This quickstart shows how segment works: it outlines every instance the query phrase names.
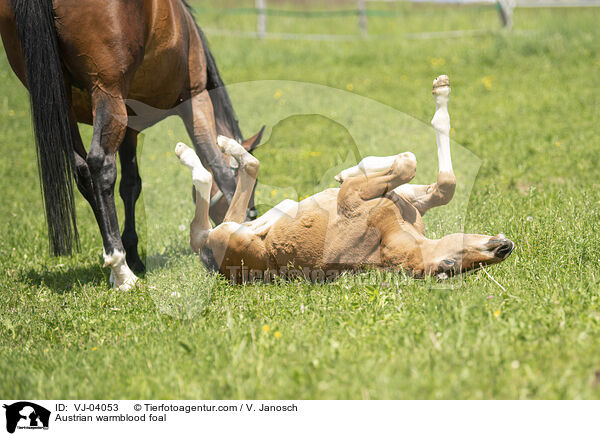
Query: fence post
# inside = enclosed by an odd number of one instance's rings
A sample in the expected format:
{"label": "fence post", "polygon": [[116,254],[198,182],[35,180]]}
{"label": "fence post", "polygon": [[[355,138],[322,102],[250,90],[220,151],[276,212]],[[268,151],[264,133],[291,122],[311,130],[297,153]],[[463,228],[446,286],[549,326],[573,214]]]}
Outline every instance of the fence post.
{"label": "fence post", "polygon": [[255,0],[255,6],[257,10],[257,33],[259,38],[263,38],[266,36],[267,28],[266,4],[266,0]]}
{"label": "fence post", "polygon": [[357,0],[358,20],[360,31],[363,36],[366,36],[368,32],[368,28],[366,8],[366,0]]}
{"label": "fence post", "polygon": [[513,23],[513,13],[515,5],[515,0],[497,0],[497,6],[503,26],[508,30],[512,29]]}

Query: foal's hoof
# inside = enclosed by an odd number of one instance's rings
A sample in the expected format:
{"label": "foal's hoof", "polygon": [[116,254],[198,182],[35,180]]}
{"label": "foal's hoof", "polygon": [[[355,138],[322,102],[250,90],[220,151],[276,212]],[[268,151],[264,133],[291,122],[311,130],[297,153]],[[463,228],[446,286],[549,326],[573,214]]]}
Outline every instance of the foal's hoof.
{"label": "foal's hoof", "polygon": [[181,142],[178,142],[176,146],[174,151],[177,157],[180,158],[181,158],[181,156],[186,150],[191,149],[185,143]]}
{"label": "foal's hoof", "polygon": [[432,94],[437,95],[435,94],[440,94],[449,95],[450,89],[450,83],[449,79],[447,75],[441,75],[436,78],[433,82],[433,87]]}
{"label": "foal's hoof", "polygon": [[220,150],[226,155],[233,156],[240,153],[240,148],[243,148],[242,145],[232,138],[227,137],[220,134],[217,139],[217,145]]}

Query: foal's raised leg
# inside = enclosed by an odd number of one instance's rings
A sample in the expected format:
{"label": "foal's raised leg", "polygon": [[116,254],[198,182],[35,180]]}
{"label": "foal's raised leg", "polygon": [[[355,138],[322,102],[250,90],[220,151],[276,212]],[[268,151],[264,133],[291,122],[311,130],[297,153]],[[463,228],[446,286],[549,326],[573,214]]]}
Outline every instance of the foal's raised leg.
{"label": "foal's raised leg", "polygon": [[235,192],[223,222],[230,222],[241,223],[245,221],[249,202],[253,194],[260,165],[258,159],[249,153],[243,146],[233,139],[222,136],[218,136],[217,143],[223,153],[235,159],[239,166]]}
{"label": "foal's raised leg", "polygon": [[195,195],[196,205],[195,214],[190,226],[190,246],[194,252],[200,253],[209,235],[212,228],[209,217],[210,198],[210,194],[212,182],[212,175],[203,166],[195,151],[181,142],[175,146],[175,153],[182,164],[189,168],[192,174],[192,181],[195,188]]}
{"label": "foal's raised leg", "polygon": [[447,76],[443,75],[435,79],[433,83],[433,94],[436,106],[435,114],[431,122],[435,130],[438,154],[439,171],[436,183],[429,185],[403,185],[397,188],[395,192],[402,195],[410,201],[423,216],[431,208],[447,204],[453,197],[456,185],[456,181],[452,167],[449,136],[450,132],[450,120],[448,110],[448,104],[450,91],[449,80]]}
{"label": "foal's raised leg", "polygon": [[338,196],[338,212],[345,215],[352,214],[360,203],[369,200],[382,197],[391,192],[397,187],[405,184],[411,181],[415,177],[417,164],[415,155],[411,151],[387,158],[392,158],[390,167],[385,170],[374,172],[369,170],[365,171],[360,171],[357,175],[353,175],[343,180]]}

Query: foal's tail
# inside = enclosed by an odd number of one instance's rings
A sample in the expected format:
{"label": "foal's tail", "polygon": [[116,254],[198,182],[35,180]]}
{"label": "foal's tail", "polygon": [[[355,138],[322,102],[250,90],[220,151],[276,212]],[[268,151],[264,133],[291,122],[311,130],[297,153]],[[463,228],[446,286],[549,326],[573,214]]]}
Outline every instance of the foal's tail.
{"label": "foal's tail", "polygon": [[51,249],[54,255],[72,254],[73,242],[78,246],[78,241],[72,179],[73,155],[74,150],[69,118],[69,111],[55,25],[52,0],[11,0],[15,12],[18,34],[24,58],[27,84],[30,96],[32,116],[37,146],[37,157]]}
{"label": "foal's tail", "polygon": [[240,143],[244,141],[231,101],[224,84],[221,78],[214,59],[210,50],[205,36],[199,27],[197,28],[201,38],[206,59],[207,69],[207,89],[210,93],[211,100],[213,105],[217,130],[217,134],[227,136],[235,139]]}

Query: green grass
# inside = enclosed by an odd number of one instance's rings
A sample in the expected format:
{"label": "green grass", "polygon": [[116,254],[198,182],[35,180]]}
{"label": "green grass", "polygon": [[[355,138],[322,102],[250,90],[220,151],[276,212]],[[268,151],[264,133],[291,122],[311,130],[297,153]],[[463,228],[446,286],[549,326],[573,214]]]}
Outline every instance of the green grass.
{"label": "green grass", "polygon": [[[594,9],[516,11],[515,32],[456,39],[327,42],[258,40],[213,36],[209,40],[227,84],[259,80],[294,80],[330,86],[374,99],[427,124],[432,114],[431,81],[437,74],[448,73],[453,83],[451,107],[454,140],[482,160],[467,209],[465,231],[490,234],[503,232],[517,244],[510,259],[488,270],[507,292],[481,273],[470,275],[450,289],[430,280],[422,281],[371,272],[319,286],[299,281],[267,285],[235,286],[204,272],[201,262],[189,252],[186,227],[193,213],[188,177],[171,154],[176,140],[186,140],[180,121],[171,118],[143,134],[142,158],[143,198],[139,205],[141,235],[149,271],[136,291],[121,293],[108,289],[108,270],[101,268],[101,239],[89,207],[78,194],[77,207],[82,250],[71,258],[49,258],[26,93],[11,71],[5,56],[0,56],[0,188],[0,398],[431,398],[600,398],[596,371],[600,370],[600,243],[599,144],[600,92],[596,82],[600,69],[600,11]],[[287,118],[274,125],[258,155],[262,163],[259,195],[267,204],[274,187],[291,187],[285,195],[307,195],[319,186],[322,173],[336,164],[354,144],[347,127],[313,114]],[[481,27],[470,9],[415,8],[415,23],[427,12],[430,22],[450,30]],[[246,135],[260,128],[262,109],[275,101],[272,92],[249,102],[232,95]],[[198,22],[207,27],[240,28],[251,17],[232,17],[216,25],[208,15],[199,15]],[[444,208],[425,219],[430,235],[444,228]],[[295,20],[293,31],[324,33],[318,21]],[[382,34],[392,34],[399,22],[380,19],[371,26]],[[354,19],[348,18],[335,31],[356,32]],[[84,141],[89,144],[91,129],[82,126]],[[427,146],[435,158],[432,132]]]}

